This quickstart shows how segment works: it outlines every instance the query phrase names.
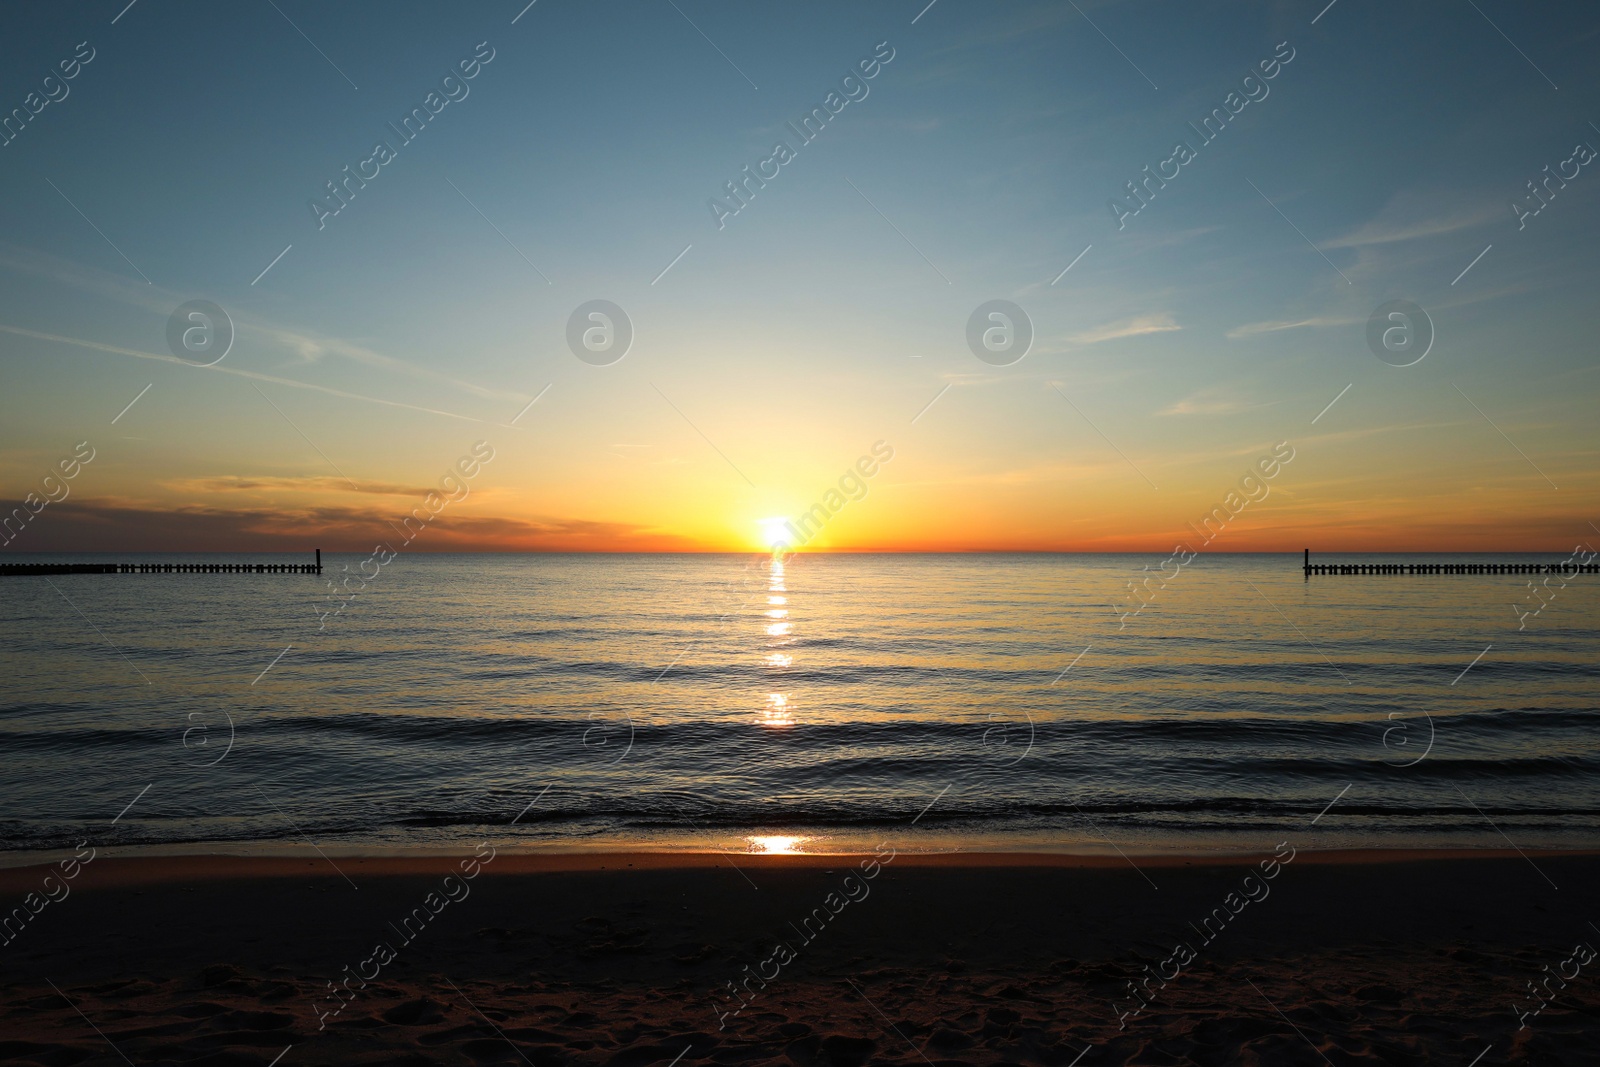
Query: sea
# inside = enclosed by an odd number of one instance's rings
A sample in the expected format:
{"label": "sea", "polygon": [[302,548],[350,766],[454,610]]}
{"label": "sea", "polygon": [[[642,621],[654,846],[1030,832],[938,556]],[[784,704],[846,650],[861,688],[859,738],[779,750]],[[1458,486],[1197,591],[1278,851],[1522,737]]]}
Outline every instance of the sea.
{"label": "sea", "polygon": [[[1592,848],[1600,845],[1600,576],[1304,576],[1301,555],[1210,553],[1185,562],[1138,554],[722,555],[407,554],[377,564],[365,554],[329,554],[319,575],[161,573],[0,577],[0,847],[6,863],[85,842],[101,849],[241,853],[282,849],[375,854],[493,844],[530,850],[849,851],[888,842],[903,851],[1144,853],[1268,850],[1284,839],[1306,848]],[[1383,562],[1559,562],[1563,555],[1384,555]],[[261,555],[117,556],[121,562],[309,562],[309,557]],[[7,554],[5,562],[100,561],[109,557]],[[1369,562],[1376,557],[1323,554],[1314,563]]]}

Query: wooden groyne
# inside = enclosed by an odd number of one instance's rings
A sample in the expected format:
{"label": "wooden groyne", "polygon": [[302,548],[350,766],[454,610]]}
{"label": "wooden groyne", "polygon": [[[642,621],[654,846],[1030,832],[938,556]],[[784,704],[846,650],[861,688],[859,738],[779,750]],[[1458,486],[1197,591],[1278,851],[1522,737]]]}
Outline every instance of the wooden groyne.
{"label": "wooden groyne", "polygon": [[320,549],[316,549],[315,563],[304,564],[139,562],[135,563],[18,564],[0,564],[0,576],[33,576],[79,574],[320,574],[322,570]]}
{"label": "wooden groyne", "polygon": [[1311,564],[1307,548],[1303,568],[1305,576],[1320,575],[1483,575],[1600,573],[1600,564],[1583,564],[1569,560],[1552,563],[1535,562],[1387,563],[1359,563]]}

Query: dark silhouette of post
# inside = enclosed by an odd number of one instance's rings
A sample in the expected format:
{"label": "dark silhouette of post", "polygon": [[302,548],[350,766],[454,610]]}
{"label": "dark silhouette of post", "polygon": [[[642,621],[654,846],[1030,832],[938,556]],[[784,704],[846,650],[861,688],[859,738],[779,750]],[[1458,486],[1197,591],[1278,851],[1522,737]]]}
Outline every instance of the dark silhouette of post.
{"label": "dark silhouette of post", "polygon": [[249,563],[192,563],[170,562],[104,563],[20,563],[0,562],[0,577],[99,574],[321,574],[320,550],[317,551],[315,564]]}
{"label": "dark silhouette of post", "polygon": [[1349,563],[1312,565],[1309,561],[1309,549],[1304,549],[1303,572],[1308,577],[1313,574],[1321,576],[1378,575],[1423,575],[1476,576],[1521,574],[1563,575],[1600,574],[1600,562],[1578,561],[1575,556],[1560,562],[1465,562]]}

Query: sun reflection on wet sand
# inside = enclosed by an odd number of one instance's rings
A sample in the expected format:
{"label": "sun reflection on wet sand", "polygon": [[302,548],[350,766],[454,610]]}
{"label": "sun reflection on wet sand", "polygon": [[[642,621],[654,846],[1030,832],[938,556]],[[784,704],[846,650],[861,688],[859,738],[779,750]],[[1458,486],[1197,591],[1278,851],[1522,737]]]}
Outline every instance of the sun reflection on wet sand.
{"label": "sun reflection on wet sand", "polygon": [[801,836],[754,835],[747,838],[749,844],[748,851],[761,854],[798,854],[801,850],[797,847],[811,838]]}

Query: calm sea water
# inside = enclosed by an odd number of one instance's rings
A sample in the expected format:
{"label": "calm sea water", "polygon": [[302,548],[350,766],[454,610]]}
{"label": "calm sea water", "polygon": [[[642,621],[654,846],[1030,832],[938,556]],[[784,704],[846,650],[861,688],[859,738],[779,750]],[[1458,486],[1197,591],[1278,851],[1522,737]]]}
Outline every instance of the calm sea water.
{"label": "calm sea water", "polygon": [[0,848],[274,842],[327,849],[433,847],[488,838],[505,845],[828,850],[888,839],[903,848],[1110,849],[1255,847],[1290,837],[1307,845],[1600,846],[1600,574],[1551,581],[1540,614],[1518,616],[1536,606],[1526,577],[1302,577],[1297,556],[1211,554],[1194,559],[1134,617],[1126,583],[1156,571],[1163,557],[1114,555],[792,556],[400,556],[333,617],[327,579],[366,557],[327,556],[325,576],[149,575],[0,578]]}

